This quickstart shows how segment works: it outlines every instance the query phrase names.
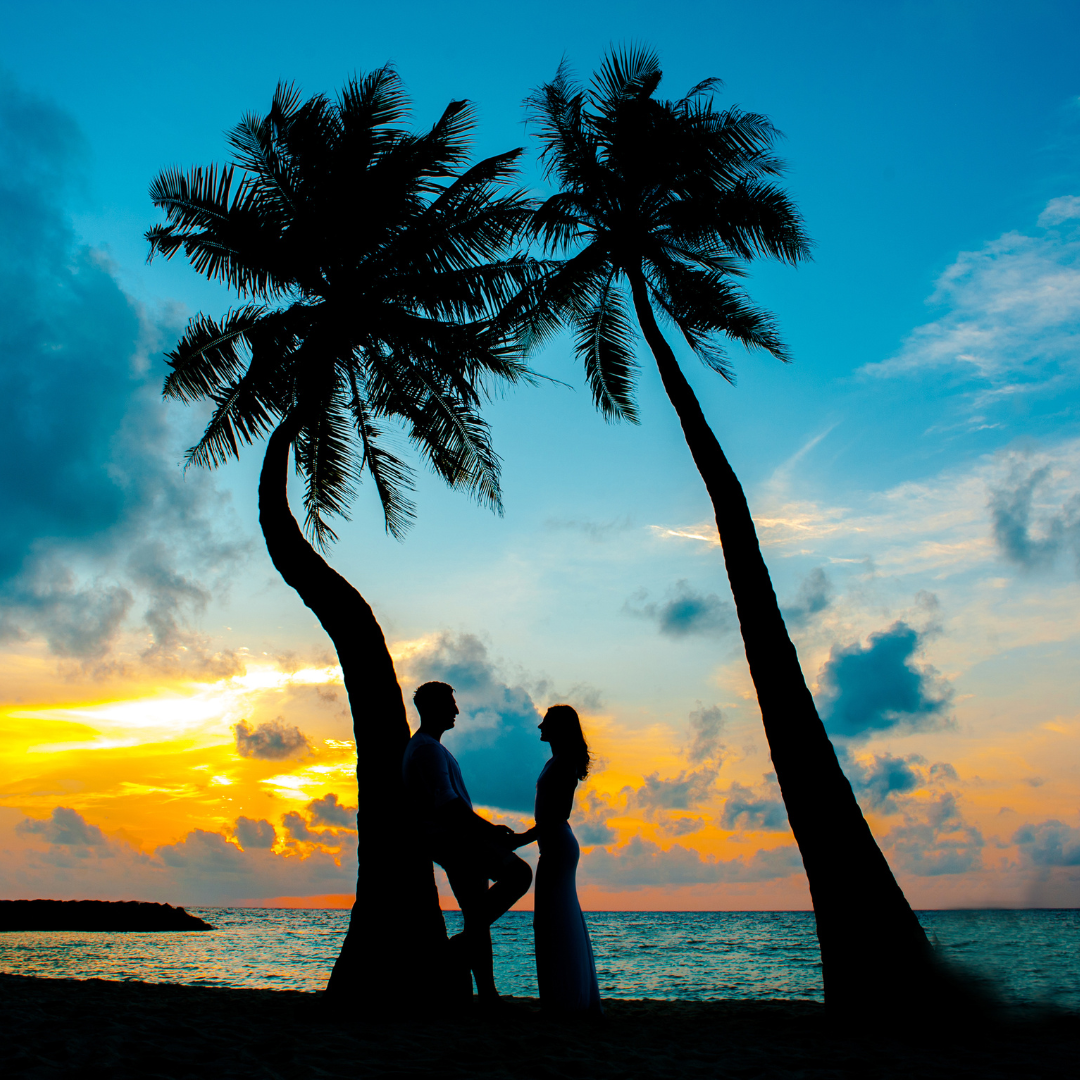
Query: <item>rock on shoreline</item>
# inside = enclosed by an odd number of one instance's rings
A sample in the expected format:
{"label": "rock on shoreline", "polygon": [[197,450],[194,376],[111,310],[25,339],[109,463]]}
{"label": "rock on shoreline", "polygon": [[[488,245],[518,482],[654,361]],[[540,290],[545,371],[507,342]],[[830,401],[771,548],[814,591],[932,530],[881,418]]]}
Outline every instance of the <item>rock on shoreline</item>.
{"label": "rock on shoreline", "polygon": [[71,901],[39,900],[0,900],[0,931],[56,931],[60,930],[124,932],[183,931],[205,931],[215,929],[203,920],[188,914],[183,907],[173,907],[167,904],[141,902]]}

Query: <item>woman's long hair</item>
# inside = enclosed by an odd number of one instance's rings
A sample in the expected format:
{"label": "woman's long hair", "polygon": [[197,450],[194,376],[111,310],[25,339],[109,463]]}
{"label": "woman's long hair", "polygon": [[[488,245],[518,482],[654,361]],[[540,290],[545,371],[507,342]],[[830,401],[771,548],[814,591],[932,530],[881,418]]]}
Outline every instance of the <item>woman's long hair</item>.
{"label": "woman's long hair", "polygon": [[581,726],[579,716],[573,707],[563,704],[559,704],[549,707],[543,720],[549,725],[548,740],[554,752],[556,740],[559,745],[559,757],[566,760],[579,780],[584,780],[588,775],[591,762],[591,756]]}

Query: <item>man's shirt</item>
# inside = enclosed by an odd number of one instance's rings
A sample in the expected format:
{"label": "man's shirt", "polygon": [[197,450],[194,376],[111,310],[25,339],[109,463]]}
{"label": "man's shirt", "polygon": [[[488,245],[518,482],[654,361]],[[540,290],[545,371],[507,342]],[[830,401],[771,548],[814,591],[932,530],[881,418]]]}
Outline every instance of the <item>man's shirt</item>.
{"label": "man's shirt", "polygon": [[471,810],[472,806],[457,760],[437,739],[418,731],[410,739],[403,758],[403,777],[407,795],[416,812],[422,826],[431,837],[443,831],[445,827],[440,825],[436,811],[448,803],[460,797]]}

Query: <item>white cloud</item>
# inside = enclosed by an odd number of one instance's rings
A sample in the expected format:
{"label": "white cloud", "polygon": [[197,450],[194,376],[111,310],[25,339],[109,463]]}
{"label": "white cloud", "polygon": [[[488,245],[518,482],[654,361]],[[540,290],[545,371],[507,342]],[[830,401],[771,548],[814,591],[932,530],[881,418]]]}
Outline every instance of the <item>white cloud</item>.
{"label": "white cloud", "polygon": [[[790,498],[787,483],[769,483],[754,520],[761,544],[784,556],[817,556],[839,565],[869,560],[878,574],[917,574],[931,580],[997,563],[1003,553],[995,539],[990,506],[995,493],[1015,485],[1018,469],[1025,477],[1042,470],[1028,521],[1035,537],[1043,534],[1080,493],[1080,438],[1041,448],[1002,451],[920,481],[905,482],[883,491],[864,493],[850,500],[850,505],[833,505],[805,498]],[[689,526],[652,527],[659,538],[720,544],[715,526],[703,523]]]}
{"label": "white cloud", "polygon": [[1051,200],[1038,218],[1037,224],[1042,227],[1051,227],[1075,218],[1080,218],[1080,196],[1063,196]]}
{"label": "white cloud", "polygon": [[920,369],[951,368],[966,372],[991,385],[974,402],[984,406],[990,397],[1027,392],[1033,388],[1073,382],[1080,366],[1080,230],[1074,222],[1080,215],[1080,197],[1067,196],[1051,200],[1040,216],[1041,236],[1010,231],[976,251],[962,252],[940,277],[927,303],[947,306],[946,314],[914,330],[894,357],[862,367],[863,374],[883,377],[905,375]]}

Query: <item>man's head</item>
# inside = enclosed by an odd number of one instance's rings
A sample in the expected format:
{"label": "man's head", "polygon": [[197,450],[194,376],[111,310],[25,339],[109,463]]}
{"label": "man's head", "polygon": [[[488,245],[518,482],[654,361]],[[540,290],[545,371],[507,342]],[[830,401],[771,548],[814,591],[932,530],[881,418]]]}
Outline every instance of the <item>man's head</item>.
{"label": "man's head", "polygon": [[440,733],[453,727],[459,711],[454,695],[454,689],[448,684],[436,681],[430,681],[419,686],[413,696],[414,704],[420,717],[422,728],[430,731],[437,729]]}

